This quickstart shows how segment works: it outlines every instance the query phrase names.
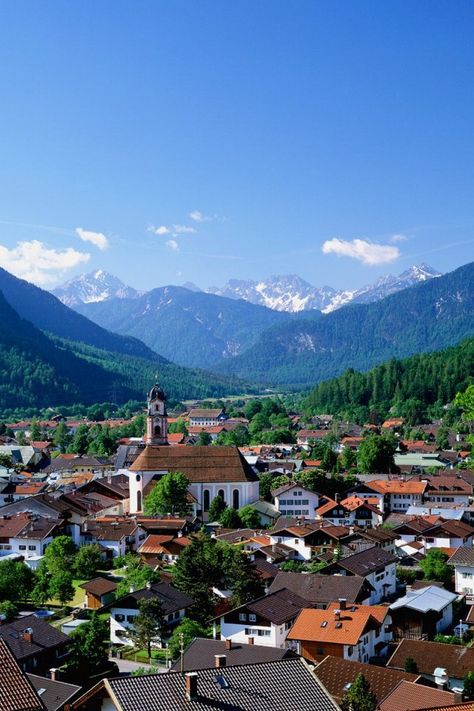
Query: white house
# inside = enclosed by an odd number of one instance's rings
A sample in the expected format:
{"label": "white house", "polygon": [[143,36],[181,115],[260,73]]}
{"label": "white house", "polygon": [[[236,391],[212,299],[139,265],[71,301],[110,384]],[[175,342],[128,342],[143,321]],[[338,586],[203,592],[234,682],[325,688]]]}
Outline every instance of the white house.
{"label": "white house", "polygon": [[378,603],[394,594],[396,590],[396,565],[399,559],[387,550],[374,546],[330,564],[323,570],[324,574],[356,575],[364,578],[373,588],[370,599],[370,604],[373,605]]}
{"label": "white house", "polygon": [[243,644],[253,644],[273,647],[284,648],[288,632],[300,610],[307,606],[307,602],[291,591],[286,589],[281,589],[225,613],[214,620],[214,634],[216,634],[216,624],[220,622],[221,639]]}
{"label": "white house", "polygon": [[379,494],[384,494],[384,513],[392,512],[405,513],[409,506],[417,506],[422,504],[423,497],[428,485],[427,481],[406,481],[399,479],[393,479],[391,480],[372,480],[366,483],[366,487]]}
{"label": "white house", "polygon": [[460,546],[448,560],[448,564],[453,565],[455,570],[455,591],[460,595],[465,595],[467,603],[474,604],[474,548],[471,546]]}
{"label": "white house", "polygon": [[344,526],[337,526],[321,521],[299,521],[294,524],[277,526],[269,532],[271,545],[275,545],[282,544],[293,550],[292,558],[296,560],[309,561],[315,554],[324,552],[335,549],[338,545],[351,536],[351,532],[349,528]]}
{"label": "white house", "polygon": [[292,482],[271,492],[275,500],[275,505],[281,515],[289,517],[296,517],[315,518],[315,511],[319,506],[319,494]]}
{"label": "white house", "polygon": [[146,539],[147,535],[146,531],[135,520],[117,517],[88,520],[83,523],[80,540],[80,545],[95,543],[99,544],[103,549],[106,549],[111,557],[123,556],[128,552],[136,552],[141,544]]}
{"label": "white house", "polygon": [[[127,636],[127,632],[133,628],[134,620],[140,611],[139,606],[142,600],[156,598],[161,602],[164,621],[168,627],[172,627],[181,621],[185,615],[186,609],[194,603],[192,599],[172,586],[166,583],[149,584],[143,589],[131,592],[115,601],[108,606],[111,614],[110,621],[110,640],[111,644],[133,646],[132,640]],[[161,640],[156,642],[161,645]]]}
{"label": "white house", "polygon": [[199,427],[216,426],[224,422],[227,418],[223,410],[219,409],[194,408],[189,413],[189,423],[190,427]]}

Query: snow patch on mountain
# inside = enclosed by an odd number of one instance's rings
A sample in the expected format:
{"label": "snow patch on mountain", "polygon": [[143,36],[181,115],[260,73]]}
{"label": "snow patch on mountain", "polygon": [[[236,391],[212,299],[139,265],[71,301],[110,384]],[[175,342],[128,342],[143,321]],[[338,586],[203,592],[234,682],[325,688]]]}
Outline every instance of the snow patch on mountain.
{"label": "snow patch on mountain", "polygon": [[82,274],[72,279],[54,290],[53,294],[63,302],[66,306],[72,307],[81,303],[94,303],[103,301],[114,298],[137,298],[141,293],[124,284],[120,279],[101,269],[83,275]]}

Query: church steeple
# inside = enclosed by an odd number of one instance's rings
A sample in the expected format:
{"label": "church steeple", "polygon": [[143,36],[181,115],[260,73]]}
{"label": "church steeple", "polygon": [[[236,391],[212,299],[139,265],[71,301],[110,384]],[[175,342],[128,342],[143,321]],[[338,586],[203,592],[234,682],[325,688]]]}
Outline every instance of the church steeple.
{"label": "church steeple", "polygon": [[162,388],[156,383],[149,392],[148,399],[147,428],[145,441],[147,445],[168,445],[167,419],[166,404],[166,396]]}

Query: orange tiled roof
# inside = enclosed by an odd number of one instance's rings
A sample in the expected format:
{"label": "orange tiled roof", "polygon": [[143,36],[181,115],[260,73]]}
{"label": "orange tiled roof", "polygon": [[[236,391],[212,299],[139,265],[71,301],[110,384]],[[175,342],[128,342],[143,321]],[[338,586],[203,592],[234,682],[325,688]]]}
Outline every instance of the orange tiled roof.
{"label": "orange tiled roof", "polygon": [[375,480],[367,482],[367,486],[381,493],[388,494],[396,493],[415,494],[423,494],[427,486],[427,482],[393,480],[389,481],[379,480]]}
{"label": "orange tiled roof", "polygon": [[326,610],[312,609],[306,608],[301,611],[287,636],[288,640],[301,640],[354,646],[358,643],[367,626],[370,622],[381,625],[387,614],[389,608],[381,606],[352,606],[346,610],[341,610],[337,618],[335,611],[338,607],[338,603],[334,603]]}

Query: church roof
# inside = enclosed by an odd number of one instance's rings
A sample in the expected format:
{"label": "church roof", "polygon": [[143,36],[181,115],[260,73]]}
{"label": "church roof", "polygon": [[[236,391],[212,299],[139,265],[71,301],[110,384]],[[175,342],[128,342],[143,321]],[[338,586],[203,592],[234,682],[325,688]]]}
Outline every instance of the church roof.
{"label": "church roof", "polygon": [[130,471],[183,472],[192,484],[200,482],[213,483],[258,481],[257,475],[235,446],[200,446],[172,447],[147,445],[130,467]]}

